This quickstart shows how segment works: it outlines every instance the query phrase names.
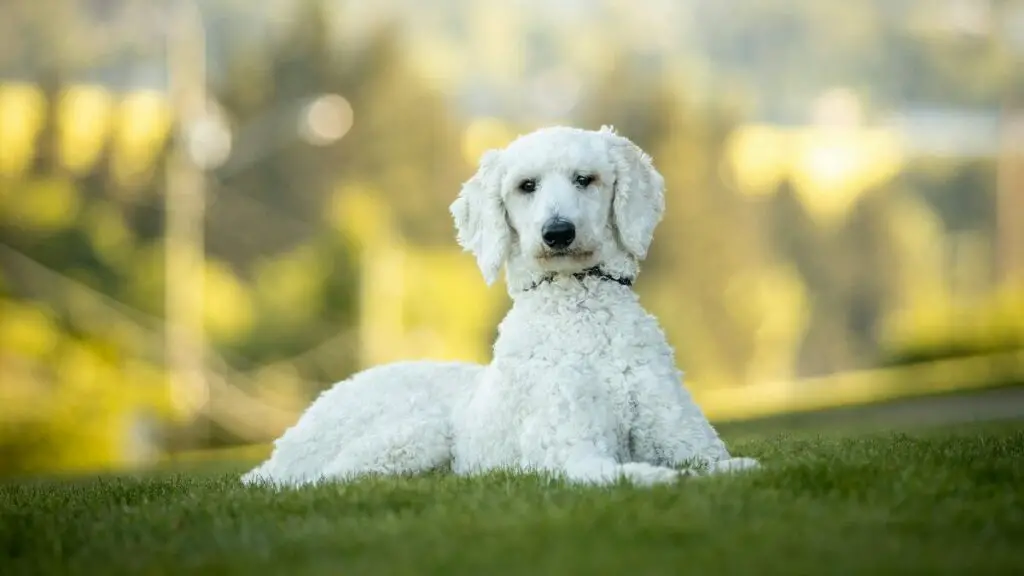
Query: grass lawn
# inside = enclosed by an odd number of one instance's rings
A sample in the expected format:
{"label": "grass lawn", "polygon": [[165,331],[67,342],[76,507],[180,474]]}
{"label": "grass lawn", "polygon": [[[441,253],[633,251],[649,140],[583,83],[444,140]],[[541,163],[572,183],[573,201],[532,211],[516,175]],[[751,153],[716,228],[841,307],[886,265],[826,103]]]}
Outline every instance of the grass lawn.
{"label": "grass lawn", "polygon": [[540,478],[497,475],[473,480],[442,476],[368,480],[281,493],[239,487],[234,470],[180,472],[147,476],[20,481],[0,484],[0,574],[288,574],[625,574],[1024,574],[1024,422],[914,432],[844,436],[768,436],[733,441],[734,452],[763,458],[767,469],[744,476],[691,479],[673,487],[584,489],[550,483]]}

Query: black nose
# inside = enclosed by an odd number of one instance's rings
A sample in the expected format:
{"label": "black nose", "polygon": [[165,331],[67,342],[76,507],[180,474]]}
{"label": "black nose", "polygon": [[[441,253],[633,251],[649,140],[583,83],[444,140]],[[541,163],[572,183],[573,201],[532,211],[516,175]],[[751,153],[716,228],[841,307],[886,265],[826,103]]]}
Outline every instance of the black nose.
{"label": "black nose", "polygon": [[548,247],[556,249],[564,249],[571,245],[575,237],[575,227],[573,223],[563,219],[552,219],[545,224],[542,231],[542,236],[543,240]]}

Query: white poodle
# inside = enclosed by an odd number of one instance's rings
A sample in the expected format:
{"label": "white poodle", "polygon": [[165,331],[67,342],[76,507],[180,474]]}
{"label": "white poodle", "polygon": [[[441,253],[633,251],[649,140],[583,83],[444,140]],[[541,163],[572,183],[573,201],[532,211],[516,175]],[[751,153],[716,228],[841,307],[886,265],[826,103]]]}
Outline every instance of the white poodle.
{"label": "white poodle", "polygon": [[496,280],[504,265],[513,307],[501,323],[492,362],[485,366],[464,363],[404,362],[368,369],[326,391],[277,442],[270,459],[243,477],[243,482],[297,485],[325,479],[344,480],[367,474],[407,474],[448,467],[458,474],[474,474],[500,469],[554,474],[575,483],[606,484],[624,480],[643,485],[668,482],[693,471],[735,471],[758,466],[751,458],[733,458],[684,387],[671,349],[656,320],[643,309],[631,287],[664,209],[664,181],[643,150],[608,127],[595,131],[552,126],[521,137],[504,149],[487,152],[451,207],[461,247],[473,253],[488,285]]}

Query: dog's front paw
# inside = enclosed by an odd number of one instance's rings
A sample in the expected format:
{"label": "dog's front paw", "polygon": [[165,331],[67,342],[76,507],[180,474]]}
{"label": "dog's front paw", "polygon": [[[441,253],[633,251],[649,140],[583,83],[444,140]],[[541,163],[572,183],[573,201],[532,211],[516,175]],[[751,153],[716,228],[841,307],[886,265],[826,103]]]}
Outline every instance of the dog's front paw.
{"label": "dog's front paw", "polygon": [[720,473],[735,473],[760,468],[759,462],[753,458],[741,457],[735,458],[729,458],[714,462],[710,465],[709,472],[713,474]]}
{"label": "dog's front paw", "polygon": [[683,476],[687,475],[685,471],[676,470],[676,469],[651,465],[643,463],[627,463],[622,466],[622,471],[625,477],[633,484],[645,486],[673,483],[677,481]]}

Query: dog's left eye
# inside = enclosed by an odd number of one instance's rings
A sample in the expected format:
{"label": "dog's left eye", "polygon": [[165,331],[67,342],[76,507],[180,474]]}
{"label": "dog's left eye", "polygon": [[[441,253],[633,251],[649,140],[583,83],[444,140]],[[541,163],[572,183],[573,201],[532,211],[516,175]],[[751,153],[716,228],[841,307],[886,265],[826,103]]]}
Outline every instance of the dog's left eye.
{"label": "dog's left eye", "polygon": [[574,178],[575,184],[581,188],[585,188],[589,186],[593,183],[594,179],[593,175],[583,175],[577,174]]}

